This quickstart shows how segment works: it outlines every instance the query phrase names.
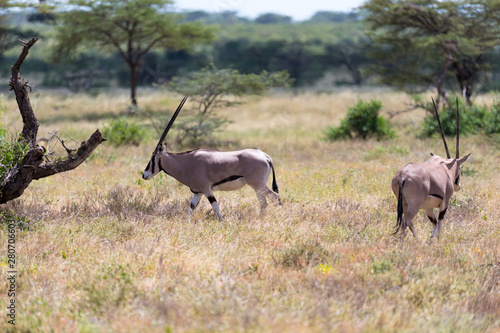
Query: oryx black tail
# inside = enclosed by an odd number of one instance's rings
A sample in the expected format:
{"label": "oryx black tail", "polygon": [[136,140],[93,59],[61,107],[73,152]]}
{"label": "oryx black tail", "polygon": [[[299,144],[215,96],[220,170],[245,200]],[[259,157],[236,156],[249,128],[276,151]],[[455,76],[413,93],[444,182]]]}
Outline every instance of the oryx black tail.
{"label": "oryx black tail", "polygon": [[[279,194],[279,191],[278,186],[276,181],[276,177],[273,163],[274,162],[270,161],[269,162],[270,168],[271,166],[273,180],[272,181],[272,189],[275,193]],[[278,198],[279,203],[281,206],[281,200],[282,199]]]}
{"label": "oryx black tail", "polygon": [[398,234],[402,226],[403,220],[403,196],[402,192],[405,181],[401,182],[403,183],[399,183],[398,197],[397,210],[397,220],[396,229],[394,233],[392,234],[394,235]]}

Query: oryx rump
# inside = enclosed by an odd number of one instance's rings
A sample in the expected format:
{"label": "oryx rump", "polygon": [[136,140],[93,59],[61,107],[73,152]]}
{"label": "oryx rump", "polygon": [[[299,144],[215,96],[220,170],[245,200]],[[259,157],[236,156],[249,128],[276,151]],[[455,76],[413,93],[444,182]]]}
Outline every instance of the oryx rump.
{"label": "oryx rump", "polygon": [[[431,154],[431,158],[424,163],[411,163],[406,165],[398,171],[392,180],[392,189],[398,201],[397,208],[397,228],[394,235],[401,231],[403,239],[408,226],[415,238],[418,239],[412,220],[420,209],[424,209],[429,219],[434,225],[434,229],[431,236],[431,239],[435,237],[436,231],[439,239],[443,224],[443,220],[449,204],[449,201],[454,192],[460,190],[460,183],[461,167],[470,155],[460,158],[459,155],[459,112],[457,103],[457,126],[456,149],[456,158],[450,158],[450,154],[446,142],[436,107],[434,106],[443,141],[447,155],[446,159],[436,155]],[[434,208],[439,208],[439,214],[437,220],[434,214]]]}
{"label": "oryx rump", "polygon": [[[273,162],[270,156],[258,149],[249,149],[225,152],[204,149],[200,149],[179,153],[168,153],[163,143],[166,135],[187,97],[187,95],[177,109],[164,132],[142,176],[146,180],[150,179],[159,172],[163,171],[183,184],[189,187],[194,194],[189,210],[190,214],[196,208],[202,195],[205,195],[211,204],[219,219],[222,219],[217,202],[212,191],[230,191],[237,190],[248,184],[255,190],[259,201],[262,215],[267,207],[267,197],[280,203]],[[273,176],[272,191],[267,187],[267,181],[271,172]]]}

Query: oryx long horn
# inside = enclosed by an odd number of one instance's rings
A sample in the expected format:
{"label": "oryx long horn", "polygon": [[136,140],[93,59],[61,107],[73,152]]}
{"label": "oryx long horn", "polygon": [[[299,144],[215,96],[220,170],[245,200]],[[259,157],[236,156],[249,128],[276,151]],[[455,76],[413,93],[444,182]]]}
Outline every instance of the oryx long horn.
{"label": "oryx long horn", "polygon": [[175,112],[171,118],[162,135],[158,143],[157,147],[161,146],[161,145],[165,139],[166,136],[173,124],[177,116],[181,110],[184,104],[188,97],[188,95],[186,95],[182,100],[177,108]]}
{"label": "oryx long horn", "polygon": [[442,138],[445,148],[448,160],[449,159],[452,158],[451,157],[447,144],[442,126],[440,120],[438,113],[438,112],[434,99],[431,97],[433,104],[435,112],[440,130]]}
{"label": "oryx long horn", "polygon": [[456,100],[456,107],[457,121],[456,138],[456,159],[459,159],[459,131],[460,127],[459,122],[459,114],[458,97]]}

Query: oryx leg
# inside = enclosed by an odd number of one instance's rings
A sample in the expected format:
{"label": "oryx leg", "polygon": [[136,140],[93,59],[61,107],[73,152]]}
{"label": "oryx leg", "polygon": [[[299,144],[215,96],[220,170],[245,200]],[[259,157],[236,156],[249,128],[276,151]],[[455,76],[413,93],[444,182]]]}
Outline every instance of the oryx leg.
{"label": "oryx leg", "polygon": [[[438,232],[438,221],[437,221],[434,213],[433,208],[427,208],[426,211],[427,216],[431,222],[434,226],[434,228],[432,234],[430,238],[432,240],[435,236],[436,232]],[[439,238],[439,235],[438,236]]]}
{"label": "oryx leg", "polygon": [[261,217],[265,215],[266,209],[268,205],[265,195],[261,192],[263,191],[256,190],[256,194],[260,204],[260,215]]}
{"label": "oryx leg", "polygon": [[262,217],[265,213],[266,209],[268,205],[266,198],[267,197],[272,200],[278,202],[276,203],[281,204],[280,199],[278,194],[271,190],[265,185],[263,185],[256,187],[250,185],[255,191],[260,204],[260,214]]}
{"label": "oryx leg", "polygon": [[406,180],[406,185],[404,185],[402,189],[403,193],[403,239],[406,231],[406,227],[408,227],[417,241],[419,241],[418,236],[412,221],[418,213],[422,205],[425,200],[419,193],[419,187],[414,183]]}
{"label": "oryx leg", "polygon": [[220,213],[218,204],[215,198],[211,189],[209,189],[204,191],[204,195],[205,195],[212,206],[213,209],[216,213],[219,220],[222,220],[222,217]]}
{"label": "oryx leg", "polygon": [[258,193],[257,195],[260,205],[260,216],[263,217],[265,215],[267,206],[268,206],[267,200],[266,200],[265,196],[262,195]]}
{"label": "oryx leg", "polygon": [[409,227],[410,230],[417,241],[418,241],[418,237],[413,224],[412,221],[413,219],[417,214],[419,210],[419,206],[414,207],[416,206],[407,205],[405,210],[405,206],[404,205],[403,222],[402,238],[404,238],[406,234],[406,227]]}
{"label": "oryx leg", "polygon": [[193,197],[192,201],[189,208],[189,212],[191,215],[196,208],[199,203],[200,200],[202,195],[201,193],[195,193]]}
{"label": "oryx leg", "polygon": [[445,208],[441,207],[440,210],[438,218],[438,238],[439,240],[440,236],[443,226],[443,220],[447,210],[447,205]]}

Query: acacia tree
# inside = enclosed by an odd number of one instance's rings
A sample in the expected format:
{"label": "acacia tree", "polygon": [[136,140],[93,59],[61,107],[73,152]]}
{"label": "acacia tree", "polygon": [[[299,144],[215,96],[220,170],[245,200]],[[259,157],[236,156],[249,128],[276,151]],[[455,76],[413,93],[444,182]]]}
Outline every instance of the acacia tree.
{"label": "acacia tree", "polygon": [[228,107],[240,104],[242,102],[237,98],[248,95],[263,95],[274,87],[288,88],[293,81],[286,71],[270,73],[264,71],[259,74],[243,74],[233,69],[225,69],[207,68],[182,78],[174,78],[167,86],[172,90],[183,95],[189,95],[194,108],[186,111],[192,115],[179,120],[177,125],[178,131],[177,144],[194,146],[202,144],[214,144],[213,134],[222,129],[224,125],[228,123],[228,119],[224,116],[218,116],[215,112]]}
{"label": "acacia tree", "polygon": [[195,44],[210,41],[213,37],[211,29],[195,22],[179,23],[181,17],[167,12],[167,5],[171,4],[171,0],[69,0],[68,4],[71,9],[58,14],[57,38],[58,42],[54,54],[58,60],[85,47],[96,47],[109,51],[117,51],[130,69],[130,96],[132,105],[137,106],[136,90],[138,82],[138,78],[142,63],[141,59],[146,53],[155,48],[189,49]]}
{"label": "acacia tree", "polygon": [[373,43],[372,57],[379,61],[373,71],[380,75],[384,83],[411,91],[433,87],[437,89],[438,96],[437,100],[445,102],[447,90],[458,84],[461,94],[470,103],[481,71],[488,67],[483,56],[500,44],[500,0],[412,0],[369,0],[361,9],[365,11],[365,21],[367,25],[367,33]]}
{"label": "acacia tree", "polygon": [[26,58],[29,50],[38,39],[34,38],[28,42],[23,42],[23,50],[12,68],[12,76],[10,80],[10,85],[15,94],[17,103],[24,123],[22,131],[17,142],[12,145],[5,141],[3,135],[0,141],[0,150],[2,161],[6,158],[10,162],[8,168],[4,163],[0,163],[0,205],[21,196],[32,180],[36,180],[74,169],[79,166],[104,140],[99,130],[95,131],[87,141],[82,142],[78,149],[69,149],[65,147],[68,152],[67,156],[51,161],[44,159],[45,149],[36,143],[39,124],[31,105],[28,92],[30,88],[27,81],[24,81],[21,77],[20,69],[23,62]]}

